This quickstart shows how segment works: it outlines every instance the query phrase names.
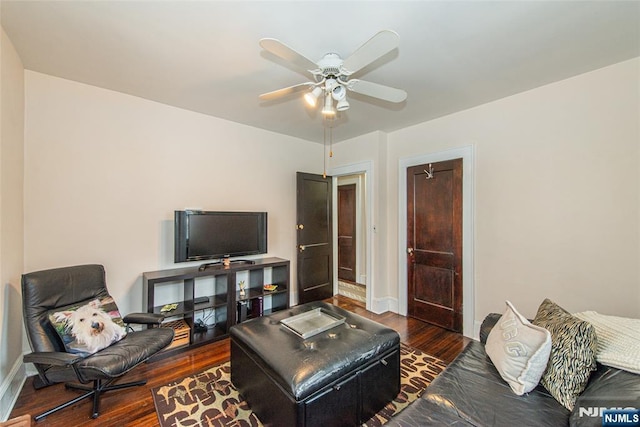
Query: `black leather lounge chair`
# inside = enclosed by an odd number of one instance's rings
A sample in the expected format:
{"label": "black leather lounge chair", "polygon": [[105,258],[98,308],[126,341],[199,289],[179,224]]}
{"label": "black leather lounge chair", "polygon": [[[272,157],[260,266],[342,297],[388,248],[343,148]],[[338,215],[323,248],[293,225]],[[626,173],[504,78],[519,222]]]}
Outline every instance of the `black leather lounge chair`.
{"label": "black leather lounge chair", "polygon": [[[106,286],[105,271],[103,265],[82,265],[28,273],[22,276],[23,313],[26,331],[33,352],[24,356],[24,362],[33,363],[39,374],[33,383],[36,389],[64,382],[67,389],[82,390],[83,394],[65,403],[36,416],[36,421],[85,399],[93,398],[92,418],[98,418],[100,396],[103,392],[134,386],[144,385],[146,381],[121,384],[112,384],[119,378],[170,344],[173,338],[173,329],[154,327],[133,331],[128,324],[160,325],[164,316],[147,313],[131,314],[118,321],[118,331],[129,331],[123,338],[92,354],[78,354],[68,349],[69,343],[52,322],[52,314],[60,317],[62,313],[73,313],[73,309],[90,304],[100,307],[98,301],[111,300]],[[93,322],[94,334],[100,329],[99,322]],[[77,319],[78,324],[87,319]],[[71,384],[67,382],[78,382],[82,384]]]}

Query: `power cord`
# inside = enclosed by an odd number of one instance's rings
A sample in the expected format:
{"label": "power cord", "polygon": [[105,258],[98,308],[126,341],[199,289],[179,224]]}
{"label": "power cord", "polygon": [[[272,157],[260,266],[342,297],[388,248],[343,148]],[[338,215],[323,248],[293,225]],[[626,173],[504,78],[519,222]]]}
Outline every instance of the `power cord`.
{"label": "power cord", "polygon": [[209,308],[209,314],[205,316],[206,310],[202,309],[203,318],[199,319],[194,322],[194,328],[195,332],[207,332],[209,328],[215,328],[216,322],[211,325],[207,325],[207,321],[215,314],[215,310]]}
{"label": "power cord", "polygon": [[202,319],[197,319],[194,324],[194,328],[196,332],[206,332],[208,329],[207,325],[206,325]]}

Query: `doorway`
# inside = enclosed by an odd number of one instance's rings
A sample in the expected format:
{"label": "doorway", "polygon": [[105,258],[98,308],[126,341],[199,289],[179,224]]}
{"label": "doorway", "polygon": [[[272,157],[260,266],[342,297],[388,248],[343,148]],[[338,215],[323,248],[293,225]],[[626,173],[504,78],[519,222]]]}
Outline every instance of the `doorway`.
{"label": "doorway", "polygon": [[[333,217],[338,219],[338,188],[340,184],[356,184],[356,240],[355,282],[364,287],[366,309],[376,312],[376,307],[371,307],[374,299],[374,279],[372,273],[372,258],[373,250],[372,246],[374,225],[373,210],[373,189],[372,185],[374,178],[373,161],[366,161],[329,169],[328,173],[333,176],[334,194],[334,201],[333,205],[334,213]],[[338,274],[338,244],[334,244],[334,294],[340,294]],[[334,242],[338,242],[338,221],[334,221]]]}
{"label": "doorway", "polygon": [[462,175],[463,163],[462,158],[448,161],[418,165],[407,168],[407,229],[408,315],[456,332],[462,332],[462,301],[463,297],[462,282]]}
{"label": "doorway", "polygon": [[457,148],[440,152],[400,159],[398,167],[398,245],[398,313],[406,316],[408,312],[407,229],[407,169],[413,166],[450,160],[459,158],[463,159],[462,196],[462,246],[463,308],[463,335],[472,338],[477,337],[480,325],[475,323],[474,262],[474,229],[473,225],[474,195],[474,146],[470,145],[465,147]]}
{"label": "doorway", "polygon": [[297,246],[297,280],[298,300],[299,304],[330,298],[335,294],[335,284],[333,272],[333,210],[333,177],[307,173],[297,172],[296,176],[297,204],[296,212]]}
{"label": "doorway", "polygon": [[337,210],[337,240],[337,260],[338,294],[366,304],[366,258],[365,227],[366,219],[363,215],[366,197],[365,188],[366,177],[364,173],[359,174],[336,177],[338,181]]}

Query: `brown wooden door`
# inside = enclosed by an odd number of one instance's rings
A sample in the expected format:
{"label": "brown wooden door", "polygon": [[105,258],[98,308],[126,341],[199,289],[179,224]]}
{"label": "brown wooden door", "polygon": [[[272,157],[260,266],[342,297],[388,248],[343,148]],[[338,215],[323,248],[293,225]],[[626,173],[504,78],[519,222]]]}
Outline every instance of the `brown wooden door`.
{"label": "brown wooden door", "polygon": [[297,254],[298,300],[299,304],[333,297],[333,275],[332,206],[332,180],[330,176],[324,177],[319,175],[297,172]]}
{"label": "brown wooden door", "polygon": [[338,279],[356,282],[356,185],[353,184],[338,186]]}
{"label": "brown wooden door", "polygon": [[462,189],[462,159],[441,162],[411,167],[407,169],[407,225],[408,315],[458,332],[462,332]]}

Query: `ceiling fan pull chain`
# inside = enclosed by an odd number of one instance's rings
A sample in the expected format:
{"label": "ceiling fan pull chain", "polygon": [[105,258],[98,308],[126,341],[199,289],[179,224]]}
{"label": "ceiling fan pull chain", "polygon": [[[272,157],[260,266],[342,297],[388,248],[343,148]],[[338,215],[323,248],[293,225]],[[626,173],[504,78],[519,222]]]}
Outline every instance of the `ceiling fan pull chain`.
{"label": "ceiling fan pull chain", "polygon": [[326,178],[327,174],[326,173],[326,127],[327,126],[323,125],[323,178]]}
{"label": "ceiling fan pull chain", "polygon": [[333,144],[332,128],[331,126],[330,129],[330,146],[329,157],[331,158],[333,157],[332,142]]}

